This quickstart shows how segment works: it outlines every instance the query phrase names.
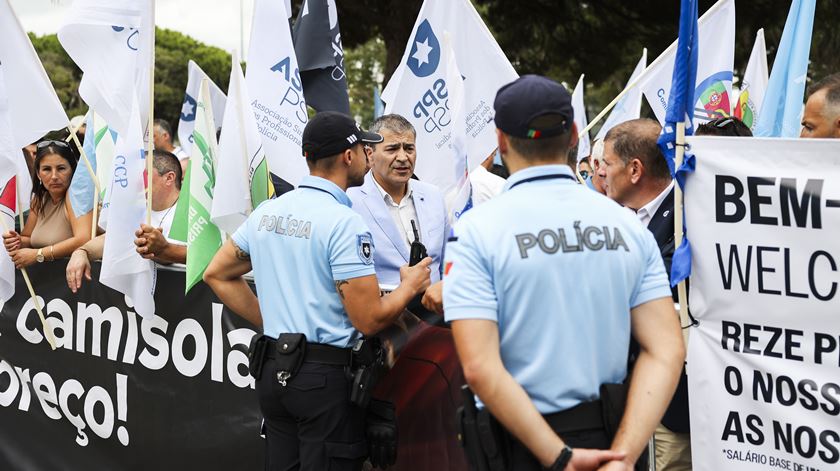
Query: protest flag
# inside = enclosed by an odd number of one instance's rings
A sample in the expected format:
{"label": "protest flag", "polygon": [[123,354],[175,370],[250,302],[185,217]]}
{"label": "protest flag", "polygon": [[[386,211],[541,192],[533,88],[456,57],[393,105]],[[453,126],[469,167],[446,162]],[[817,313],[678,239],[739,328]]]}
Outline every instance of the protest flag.
{"label": "protest flag", "polygon": [[128,126],[118,135],[113,166],[113,177],[110,182],[110,214],[105,239],[104,250],[99,280],[103,284],[123,293],[126,297],[126,304],[143,317],[150,318],[155,314],[154,289],[156,276],[154,262],[142,258],[137,252],[134,242],[135,232],[144,221],[144,216],[146,212],[144,174],[147,158],[152,159],[152,155],[145,156],[139,105],[135,97],[131,102]]}
{"label": "protest flag", "polygon": [[336,111],[350,115],[349,97],[344,67],[344,54],[341,42],[341,37],[335,0],[305,0],[292,30],[294,45],[300,71],[306,103],[318,111]]}
{"label": "protest flag", "polygon": [[761,107],[761,112],[755,130],[755,135],[763,137],[798,137],[800,133],[803,105],[816,3],[816,0],[793,0],[789,12],[779,46],[777,50],[764,98]]}
{"label": "protest flag", "polygon": [[683,164],[685,148],[685,136],[693,134],[693,121],[695,110],[699,58],[700,54],[699,37],[702,33],[698,26],[698,11],[697,0],[681,0],[679,34],[675,54],[669,98],[665,120],[658,144],[666,158],[672,177],[676,174],[678,185],[674,192],[674,229],[675,233],[674,240],[681,242],[675,251],[669,276],[672,287],[678,285],[679,314],[683,325],[687,325],[688,318],[687,301],[684,281],[690,273],[691,259],[689,240],[684,236],[682,190],[684,186],[684,173],[693,170],[693,155],[685,156],[687,165]]}
{"label": "protest flag", "polygon": [[754,131],[760,112],[760,108],[769,82],[766,47],[763,29],[759,29],[756,35],[756,39],[746,68],[742,78],[737,104],[733,111],[733,115],[742,120],[747,127]]}
{"label": "protest flag", "polygon": [[374,86],[373,95],[374,111],[373,115],[375,119],[383,115],[384,113],[384,105],[381,98],[381,94],[378,86]]}
{"label": "protest flag", "polygon": [[150,115],[149,104],[154,30],[152,4],[150,0],[76,0],[58,31],[58,39],[66,51],[83,73],[79,88],[79,94],[88,106],[94,109],[119,133],[124,133],[130,119],[129,112],[135,92],[140,104],[141,122],[145,127]]}
{"label": "protest flag", "polygon": [[210,214],[213,202],[218,150],[215,133],[215,124],[212,109],[212,101],[209,88],[209,79],[204,78],[201,83],[197,103],[195,125],[193,132],[193,141],[196,151],[191,159],[194,164],[189,189],[189,202],[188,221],[186,283],[185,292],[189,291],[202,277],[207,266],[222,244],[222,239],[218,227],[212,223]]}
{"label": "protest flag", "polygon": [[68,194],[74,214],[77,218],[92,211],[94,206],[94,201],[97,196],[95,180],[97,173],[97,165],[95,149],[95,132],[93,114],[93,110],[89,110],[85,118],[86,129],[91,132],[86,132],[83,144],[83,149],[94,173],[90,172],[86,165],[77,165],[68,190]]}
{"label": "protest flag", "polygon": [[10,142],[14,155],[10,162],[17,176],[17,193],[22,196],[19,211],[25,211],[29,207],[32,185],[29,171],[25,161],[21,157],[20,149],[34,142],[49,132],[67,127],[69,122],[66,114],[35,50],[7,0],[0,0],[0,72],[5,82],[4,92],[0,99],[5,99],[10,118]]}
{"label": "protest flag", "polygon": [[[1,182],[0,193],[0,218],[2,218],[2,222],[0,222],[0,228],[4,232],[14,227],[14,217],[16,213],[16,176],[13,175],[4,182]],[[15,289],[15,285],[14,264],[8,252],[3,247],[0,257],[0,304],[6,302],[14,295]],[[9,163],[0,158],[0,164],[6,165]],[[8,177],[8,173],[4,176]]]}
{"label": "protest flag", "polygon": [[449,166],[453,171],[453,175],[456,183],[446,196],[447,211],[450,225],[454,224],[461,216],[465,212],[472,208],[472,187],[469,176],[470,170],[468,163],[466,131],[465,98],[465,91],[464,80],[457,63],[450,33],[444,32],[442,51],[445,77],[448,84],[448,90],[453,124],[451,128],[451,136],[449,140]]}
{"label": "protest flag", "polygon": [[[577,129],[582,130],[587,128],[587,122],[586,111],[584,101],[584,74],[581,75],[573,91],[571,100],[574,113],[574,121]],[[577,154],[577,163],[589,156],[591,149],[589,133],[587,132],[579,137]]]}
{"label": "protest flag", "polygon": [[[730,116],[732,112],[732,87],[735,35],[735,0],[719,0],[698,20],[698,45],[704,52],[698,58],[695,89],[691,91],[693,102],[689,110],[701,123],[724,116]],[[672,74],[679,45],[677,40],[644,72],[641,87],[657,118],[663,125],[666,121],[667,108],[670,103],[669,90],[673,89]]]}
{"label": "protest flag", "polygon": [[190,60],[188,64],[188,80],[183,104],[181,110],[177,133],[181,148],[188,156],[192,156],[192,133],[196,123],[197,105],[196,99],[203,79],[207,79],[209,83],[210,97],[213,106],[212,113],[217,127],[222,125],[226,100],[225,94],[194,61]]}
{"label": "protest flag", "polygon": [[255,0],[254,19],[247,61],[246,83],[250,92],[252,110],[265,149],[268,165],[272,172],[294,185],[309,173],[301,150],[303,130],[308,120],[308,112],[288,21],[288,15],[283,2],[272,0]]}
{"label": "protest flag", "polygon": [[[612,111],[599,130],[596,136],[595,140],[603,140],[609,130],[621,123],[631,120],[639,118],[641,113],[641,107],[643,98],[641,89],[638,87],[632,87],[616,104]],[[647,66],[647,50],[645,47],[641,58],[637,64],[627,83],[627,86],[635,82]]]}
{"label": "protest flag", "polygon": [[474,170],[497,146],[492,106],[497,90],[502,86],[516,79],[518,75],[469,0],[425,0],[419,13],[401,61],[382,94],[382,99],[386,104],[385,113],[395,113],[405,116],[417,130],[416,145],[418,157],[415,172],[420,179],[436,185],[446,194],[456,183],[449,159],[451,154],[445,151],[451,134],[452,113],[447,107],[448,89],[444,68],[440,67],[442,55],[440,41],[446,31],[451,35],[457,63],[464,80],[465,106],[468,167]]}
{"label": "protest flag", "polygon": [[251,101],[247,83],[243,75],[238,55],[235,51],[232,55],[232,64],[227,101],[224,114],[225,123],[220,137],[215,190],[211,213],[211,221],[228,234],[233,234],[256,206],[273,195],[264,147],[250,103]]}

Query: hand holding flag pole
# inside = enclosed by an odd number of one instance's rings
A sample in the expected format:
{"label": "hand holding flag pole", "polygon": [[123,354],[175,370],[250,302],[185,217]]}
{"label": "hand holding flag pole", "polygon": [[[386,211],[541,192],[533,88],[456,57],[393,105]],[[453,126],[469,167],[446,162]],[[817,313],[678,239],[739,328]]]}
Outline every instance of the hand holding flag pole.
{"label": "hand holding flag pole", "polygon": [[[20,269],[37,312],[43,327],[44,335],[52,350],[57,350],[56,342],[53,331],[46,321],[41,303],[35,292],[26,268],[22,268]],[[3,228],[3,232],[9,232],[10,230],[4,218],[0,217],[0,223],[2,223]]]}

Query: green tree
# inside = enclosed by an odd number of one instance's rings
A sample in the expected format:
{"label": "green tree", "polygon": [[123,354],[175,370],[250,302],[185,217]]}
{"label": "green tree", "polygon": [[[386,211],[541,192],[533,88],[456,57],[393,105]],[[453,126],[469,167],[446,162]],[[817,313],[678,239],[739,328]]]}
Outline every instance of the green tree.
{"label": "green tree", "polygon": [[[165,29],[156,28],[155,65],[155,79],[154,114],[156,118],[166,119],[175,128],[180,118],[180,111],[188,78],[188,61],[192,58],[223,90],[227,89],[230,72],[230,55],[224,50],[201,43],[181,33]],[[86,114],[88,108],[79,95],[78,90],[82,73],[60,44],[55,34],[42,36],[36,36],[30,33],[30,38],[57,93],[59,99],[69,116]]]}

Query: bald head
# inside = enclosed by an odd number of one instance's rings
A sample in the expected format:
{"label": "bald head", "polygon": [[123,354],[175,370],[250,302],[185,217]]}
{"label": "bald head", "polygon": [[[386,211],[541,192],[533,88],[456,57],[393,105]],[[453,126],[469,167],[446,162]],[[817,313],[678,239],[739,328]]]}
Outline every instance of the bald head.
{"label": "bald head", "polygon": [[801,138],[840,138],[840,73],[835,73],[825,78],[811,87],[810,93],[803,112]]}

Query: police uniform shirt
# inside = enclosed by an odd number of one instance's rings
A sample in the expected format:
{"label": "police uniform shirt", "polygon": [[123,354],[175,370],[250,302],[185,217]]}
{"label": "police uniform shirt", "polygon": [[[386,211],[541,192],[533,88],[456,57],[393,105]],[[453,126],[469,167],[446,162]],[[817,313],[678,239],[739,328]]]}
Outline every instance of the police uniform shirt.
{"label": "police uniform shirt", "polygon": [[304,333],[308,341],[345,348],[358,338],[358,334],[350,322],[335,287],[335,282],[374,274],[372,238],[368,229],[360,216],[350,208],[351,202],[346,193],[333,183],[323,178],[306,176],[297,189],[260,205],[231,238],[244,251],[250,254],[256,288],[266,335],[275,338],[281,333]]}
{"label": "police uniform shirt", "polygon": [[600,384],[620,382],[625,378],[630,334],[630,309],[654,299],[671,297],[671,293],[657,245],[651,233],[639,223],[635,216],[611,200],[576,183],[570,168],[562,164],[527,168],[509,177],[502,195],[465,213],[455,227],[446,252],[444,298],[445,320],[482,319],[498,322],[501,357],[506,368],[525,389],[539,411],[544,414],[566,410],[584,401],[597,400]]}

